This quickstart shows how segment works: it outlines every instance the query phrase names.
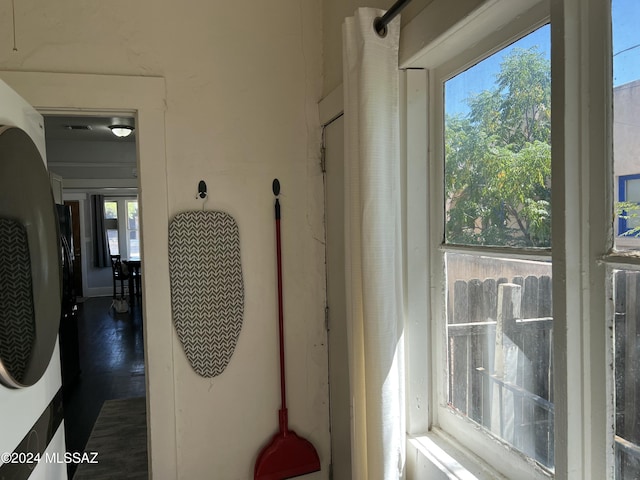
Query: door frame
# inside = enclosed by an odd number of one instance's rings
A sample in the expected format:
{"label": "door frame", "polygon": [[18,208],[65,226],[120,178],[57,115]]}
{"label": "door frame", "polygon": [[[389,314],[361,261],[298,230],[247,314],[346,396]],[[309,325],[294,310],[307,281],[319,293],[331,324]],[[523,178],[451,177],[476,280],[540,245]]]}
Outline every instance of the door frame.
{"label": "door frame", "polygon": [[[146,378],[149,455],[149,470],[151,478],[154,472],[177,477],[177,459],[174,386],[173,340],[168,269],[168,199],[165,136],[166,87],[164,78],[109,75],[0,71],[0,78],[42,113],[86,114],[90,112],[112,113],[116,111],[135,112],[137,131],[138,191],[140,204],[142,255],[145,274],[142,289],[144,319],[144,337],[147,372]],[[152,302],[145,302],[146,298],[154,298]],[[154,239],[145,242],[143,238]]]}
{"label": "door frame", "polygon": [[352,427],[350,407],[351,390],[349,371],[345,377],[343,369],[348,365],[348,352],[346,314],[344,310],[345,292],[331,287],[339,271],[331,272],[331,267],[337,260],[335,251],[339,249],[344,250],[344,244],[336,245],[331,241],[334,236],[329,236],[331,212],[328,201],[332,182],[341,183],[345,172],[330,171],[337,166],[335,161],[344,161],[344,157],[333,159],[332,148],[327,138],[327,129],[332,126],[338,129],[344,112],[343,105],[343,89],[341,84],[318,104],[322,131],[322,159],[325,202],[325,240],[326,310],[328,357],[331,466],[330,478],[350,478],[352,471],[352,444],[351,431]]}
{"label": "door frame", "polygon": [[325,263],[327,308],[326,312],[329,373],[329,403],[331,442],[331,473],[337,478],[350,478],[352,471],[352,443],[350,413],[350,379],[349,364],[348,331],[346,321],[346,296],[344,272],[344,170],[343,166],[344,158],[344,121],[341,113],[322,126],[323,169],[325,196]]}

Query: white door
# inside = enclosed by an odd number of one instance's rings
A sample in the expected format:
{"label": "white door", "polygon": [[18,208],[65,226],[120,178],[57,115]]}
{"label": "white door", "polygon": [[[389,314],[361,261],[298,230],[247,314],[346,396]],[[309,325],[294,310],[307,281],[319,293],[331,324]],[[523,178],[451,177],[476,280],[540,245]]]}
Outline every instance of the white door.
{"label": "white door", "polygon": [[344,229],[344,124],[343,117],[339,117],[326,126],[324,134],[325,160],[325,200],[326,250],[329,356],[330,409],[332,467],[334,480],[350,480],[351,474],[350,397],[346,319]]}

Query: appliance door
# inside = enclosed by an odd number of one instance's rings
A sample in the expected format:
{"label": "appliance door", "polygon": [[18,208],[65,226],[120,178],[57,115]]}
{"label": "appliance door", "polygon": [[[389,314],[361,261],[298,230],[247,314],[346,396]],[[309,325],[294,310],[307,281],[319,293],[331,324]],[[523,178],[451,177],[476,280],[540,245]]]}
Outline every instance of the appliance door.
{"label": "appliance door", "polygon": [[9,387],[20,388],[35,384],[42,376],[48,367],[57,339],[60,312],[61,276],[59,233],[55,205],[52,197],[48,175],[38,149],[27,133],[16,127],[0,127],[0,134],[0,234],[0,330],[0,382]]}
{"label": "appliance door", "polygon": [[0,478],[39,480],[67,479],[66,464],[49,461],[28,464],[18,461],[26,455],[46,454],[49,459],[64,458],[65,447],[60,370],[60,353],[57,341],[61,291],[60,249],[57,222],[46,166],[46,154],[42,116],[4,82],[0,81],[0,221],[1,226],[0,241],[4,250],[0,256],[0,291],[3,296],[0,308],[0,343],[0,358],[2,374],[0,380],[0,450],[19,462],[7,461],[5,455],[0,461]]}

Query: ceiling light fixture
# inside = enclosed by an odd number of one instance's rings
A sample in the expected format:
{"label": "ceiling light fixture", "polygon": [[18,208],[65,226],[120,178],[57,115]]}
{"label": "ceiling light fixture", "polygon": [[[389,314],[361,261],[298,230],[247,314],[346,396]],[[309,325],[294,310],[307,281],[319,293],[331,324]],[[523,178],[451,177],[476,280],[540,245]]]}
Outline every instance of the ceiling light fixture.
{"label": "ceiling light fixture", "polygon": [[111,125],[109,127],[114,135],[118,137],[126,137],[130,135],[133,131],[135,129],[131,126],[125,125]]}

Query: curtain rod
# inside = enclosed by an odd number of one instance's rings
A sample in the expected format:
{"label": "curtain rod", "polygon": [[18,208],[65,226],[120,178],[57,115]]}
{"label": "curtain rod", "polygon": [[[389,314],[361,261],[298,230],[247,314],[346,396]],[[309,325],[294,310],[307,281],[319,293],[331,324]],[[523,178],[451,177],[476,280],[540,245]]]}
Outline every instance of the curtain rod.
{"label": "curtain rod", "polygon": [[389,10],[381,17],[376,18],[374,22],[374,28],[378,35],[382,36],[386,35],[386,27],[400,12],[411,0],[398,0]]}

